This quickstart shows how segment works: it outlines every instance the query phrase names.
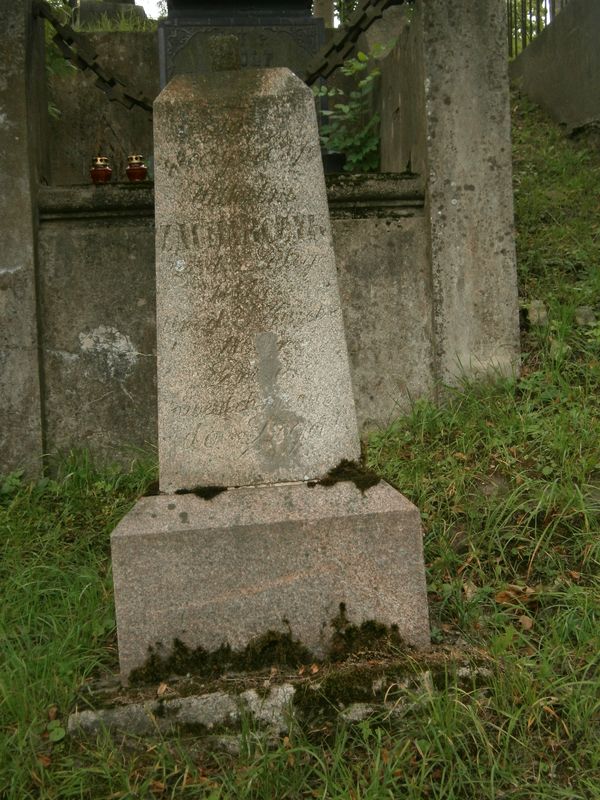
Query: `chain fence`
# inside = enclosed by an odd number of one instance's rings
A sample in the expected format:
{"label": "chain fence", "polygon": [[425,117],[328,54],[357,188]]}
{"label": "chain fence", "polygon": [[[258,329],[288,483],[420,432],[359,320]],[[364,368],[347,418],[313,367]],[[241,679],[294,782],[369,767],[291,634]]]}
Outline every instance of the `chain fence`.
{"label": "chain fence", "polygon": [[349,17],[348,24],[338,29],[329,43],[322,48],[312,61],[308,68],[305,80],[310,86],[320,79],[326,79],[346,61],[353,56],[358,41],[361,35],[367,31],[373,23],[382,18],[384,11],[393,6],[412,4],[415,0],[363,0]]}
{"label": "chain fence", "polygon": [[140,93],[131,89],[126,83],[110,73],[99,63],[97,55],[81,37],[69,26],[63,23],[53,7],[43,0],[34,0],[33,7],[33,16],[46,20],[55,31],[53,41],[59,49],[64,58],[79,70],[92,72],[96,77],[95,84],[105,93],[109,101],[116,102],[130,109],[134,107],[138,107],[148,114],[152,116],[152,101]]}
{"label": "chain fence", "polygon": [[[126,83],[111,73],[98,61],[98,57],[85,41],[68,25],[61,20],[53,7],[43,0],[33,0],[34,15],[45,19],[55,29],[53,40],[66,60],[78,69],[92,72],[96,77],[95,83],[106,95],[110,101],[117,102],[128,108],[138,107],[152,116],[152,101],[140,93],[128,87]],[[305,76],[306,82],[310,85],[327,78],[353,56],[359,39],[391,6],[410,5],[416,0],[362,0],[349,18],[347,24],[337,30],[330,42],[323,47],[311,62]],[[506,0],[508,23],[508,47],[510,57],[515,57],[542,31],[567,4],[569,0]]]}

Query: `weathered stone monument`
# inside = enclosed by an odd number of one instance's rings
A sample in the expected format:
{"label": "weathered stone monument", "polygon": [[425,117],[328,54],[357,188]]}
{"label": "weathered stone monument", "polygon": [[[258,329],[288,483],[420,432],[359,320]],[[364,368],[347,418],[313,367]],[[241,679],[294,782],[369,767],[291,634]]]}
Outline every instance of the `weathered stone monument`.
{"label": "weathered stone monument", "polygon": [[93,24],[104,18],[113,19],[118,19],[121,17],[127,17],[136,18],[142,20],[146,19],[146,14],[144,9],[136,4],[135,0],[80,0],[76,16],[78,23],[83,26]]}
{"label": "weathered stone monument", "polygon": [[171,649],[175,638],[191,648],[218,649],[223,643],[238,651],[268,631],[288,632],[318,657],[326,655],[341,603],[353,624],[373,620],[395,627],[406,642],[421,646],[428,642],[428,621],[419,515],[416,508],[385,482],[358,485],[336,473],[340,463],[359,459],[359,441],[339,298],[314,104],[310,90],[288,69],[237,70],[234,50],[220,39],[217,50],[217,72],[175,77],[155,102],[155,128],[160,495],[142,499],[112,534],[112,548],[121,671],[124,679],[147,659],[150,648]]}
{"label": "weathered stone monument", "polygon": [[239,37],[242,67],[288,67],[298,75],[302,75],[311,59],[325,41],[324,20],[312,17],[311,0],[168,0],[168,18],[159,24],[159,36],[161,86],[165,85],[174,75],[206,72],[210,69],[209,42],[215,35],[230,34]]}

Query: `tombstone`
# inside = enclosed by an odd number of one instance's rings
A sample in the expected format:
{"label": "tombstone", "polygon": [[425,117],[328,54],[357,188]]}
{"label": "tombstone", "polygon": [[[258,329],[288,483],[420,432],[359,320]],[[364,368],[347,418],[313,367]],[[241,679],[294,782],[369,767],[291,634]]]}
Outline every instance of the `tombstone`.
{"label": "tombstone", "polygon": [[[176,76],[155,102],[155,145],[160,495],[142,498],[112,534],[112,549],[121,672],[124,680],[147,660],[151,648],[167,654],[176,640],[210,652],[226,644],[237,652],[266,633],[288,633],[318,657],[326,656],[341,603],[351,623],[374,620],[396,628],[405,641],[419,646],[428,643],[427,607],[419,514],[416,508],[385,482],[354,483],[339,472],[339,463],[359,460],[360,448],[341,313],[314,103],[310,90],[288,69],[249,69]],[[218,57],[218,65],[234,66],[236,59],[227,48]]]}
{"label": "tombstone", "polygon": [[168,0],[168,19],[159,23],[160,78],[162,87],[175,75],[210,71],[209,41],[217,35],[230,34],[237,36],[240,42],[242,67],[269,67],[286,66],[302,77],[311,60],[326,40],[323,20],[312,17],[310,0]]}
{"label": "tombstone", "polygon": [[104,17],[111,19],[118,19],[123,15],[135,17],[141,20],[146,19],[146,11],[140,6],[136,5],[135,0],[80,0],[76,16],[79,26],[92,25],[96,23]]}

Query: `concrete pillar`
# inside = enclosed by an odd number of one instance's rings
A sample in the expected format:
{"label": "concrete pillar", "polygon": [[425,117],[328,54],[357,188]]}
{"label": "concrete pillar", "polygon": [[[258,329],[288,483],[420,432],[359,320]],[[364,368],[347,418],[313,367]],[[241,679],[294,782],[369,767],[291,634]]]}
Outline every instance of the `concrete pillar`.
{"label": "concrete pillar", "polygon": [[430,229],[430,246],[433,293],[433,323],[437,377],[444,384],[456,383],[461,375],[512,374],[518,369],[519,350],[518,307],[514,231],[510,118],[507,68],[505,3],[497,0],[418,0],[414,22],[421,45],[423,108],[425,140],[426,212]]}
{"label": "concrete pillar", "polygon": [[41,399],[38,348],[38,321],[36,297],[36,250],[35,233],[36,199],[36,168],[34,111],[36,107],[33,89],[36,83],[32,78],[37,21],[33,19],[30,0],[0,0],[0,28],[3,32],[3,43],[0,49],[0,193],[0,472],[23,468],[31,476],[39,471],[43,449]]}

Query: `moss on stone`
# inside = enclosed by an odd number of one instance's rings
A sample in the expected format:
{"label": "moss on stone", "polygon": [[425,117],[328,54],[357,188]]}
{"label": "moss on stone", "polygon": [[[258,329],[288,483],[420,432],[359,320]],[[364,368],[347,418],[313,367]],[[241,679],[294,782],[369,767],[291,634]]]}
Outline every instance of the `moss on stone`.
{"label": "moss on stone", "polygon": [[227,487],[221,486],[197,486],[190,489],[180,489],[175,492],[176,495],[181,495],[192,494],[205,500],[209,501],[223,492],[227,491]]}
{"label": "moss on stone", "polygon": [[309,481],[306,485],[310,488],[317,486],[331,487],[341,482],[352,482],[363,494],[370,488],[380,483],[381,477],[366,468],[359,463],[347,460],[342,460],[337,466],[333,468],[322,478],[316,481]]}
{"label": "moss on stone", "polygon": [[[284,632],[270,630],[250,641],[242,651],[234,651],[227,643],[211,653],[200,647],[192,649],[178,639],[174,639],[170,653],[159,643],[149,649],[148,657],[144,665],[132,671],[129,678],[131,686],[158,682],[172,675],[190,675],[214,679],[228,672],[250,672],[273,666],[294,668],[315,662],[315,658],[309,649],[293,637],[291,631]],[[343,660],[354,655],[367,652],[398,655],[401,650],[408,650],[395,625],[388,626],[374,620],[366,621],[358,625],[352,624],[347,617],[345,604],[340,603],[338,615],[331,621],[333,633],[328,654],[322,663],[330,663]]]}
{"label": "moss on stone", "polygon": [[201,647],[191,649],[178,639],[174,639],[170,654],[159,644],[149,650],[148,658],[143,666],[132,671],[128,679],[132,685],[158,682],[172,675],[181,675],[192,674],[210,678],[214,678],[228,671],[238,672],[251,671],[271,666],[290,667],[296,668],[313,660],[310,651],[298,641],[294,640],[290,632],[268,631],[261,636],[254,639],[241,651],[235,651],[228,645],[223,645],[215,651],[209,652]]}
{"label": "moss on stone", "polygon": [[341,603],[338,614],[331,622],[334,631],[330,648],[330,657],[334,660],[338,660],[355,653],[371,650],[385,653],[391,649],[398,650],[403,647],[404,643],[396,625],[388,626],[374,620],[369,620],[357,625],[350,623],[347,616],[345,604]]}

